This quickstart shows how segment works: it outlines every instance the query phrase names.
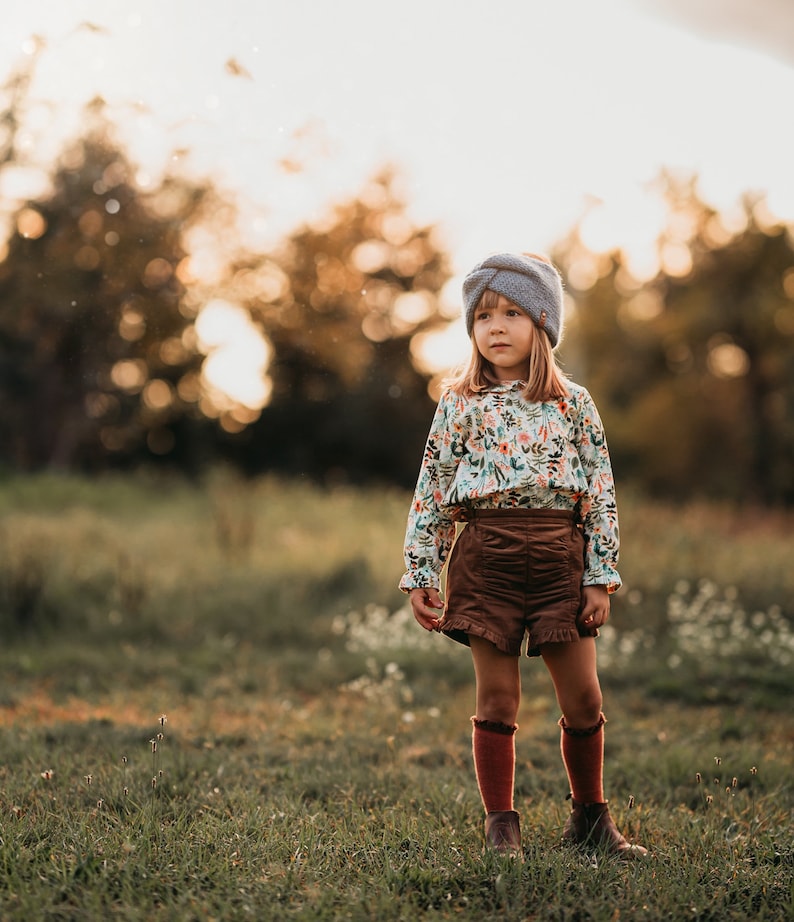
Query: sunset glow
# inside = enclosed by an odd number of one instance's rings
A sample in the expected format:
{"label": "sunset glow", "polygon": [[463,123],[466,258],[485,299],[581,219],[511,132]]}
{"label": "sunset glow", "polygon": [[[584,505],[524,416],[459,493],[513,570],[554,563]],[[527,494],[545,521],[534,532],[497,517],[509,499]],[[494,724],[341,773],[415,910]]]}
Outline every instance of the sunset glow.
{"label": "sunset glow", "polygon": [[[135,166],[135,182],[153,188],[170,171],[214,183],[227,206],[215,216],[224,233],[191,239],[191,253],[176,270],[182,282],[220,276],[231,246],[239,241],[264,253],[304,221],[318,228],[331,205],[356,195],[385,164],[394,165],[410,213],[381,228],[385,241],[400,249],[413,222],[435,224],[456,278],[449,301],[451,318],[459,311],[459,278],[486,254],[499,250],[546,252],[579,222],[582,243],[597,254],[620,247],[635,283],[650,279],[660,269],[683,276],[691,265],[684,237],[656,246],[666,211],[654,183],[662,170],[697,176],[699,194],[721,212],[710,231],[715,241],[730,237],[737,200],[750,189],[767,197],[758,218],[794,220],[794,125],[781,102],[794,97],[794,68],[738,39],[731,43],[662,13],[666,4],[576,0],[563,5],[506,0],[500,41],[483,41],[483,15],[476,4],[406,0],[401,18],[373,31],[373,8],[361,0],[343,0],[342,5],[271,4],[239,0],[230,9],[206,9],[199,18],[188,0],[139,0],[132,9],[95,0],[41,0],[34,4],[13,4],[5,11],[0,46],[7,73],[28,69],[31,104],[19,140],[19,164],[3,172],[1,220],[44,191],[45,170],[82,131],[85,105],[98,98]],[[259,408],[268,400],[270,347],[235,305],[212,302],[200,312],[204,390],[223,405]],[[454,330],[425,334],[412,345],[415,361],[424,369],[448,367],[467,355],[467,340]],[[429,306],[412,293],[397,302],[387,325],[372,314],[364,331],[373,341],[419,322]],[[359,245],[352,258],[360,272],[377,272],[384,262],[384,242]],[[33,240],[47,229],[44,217],[28,206],[16,218],[20,233]],[[597,256],[573,263],[571,279],[586,289],[600,272]],[[173,269],[155,258],[145,269],[144,284],[157,287]],[[267,299],[283,280],[265,272],[249,279]],[[87,243],[75,256],[83,270],[96,264],[96,249]],[[416,61],[433,62],[433,68],[405,66],[405,47]],[[526,35],[544,36],[527,55]],[[440,97],[433,74],[445,75]]]}
{"label": "sunset glow", "polygon": [[271,384],[266,372],[271,356],[271,348],[243,308],[222,300],[213,300],[206,305],[197,317],[196,326],[199,347],[207,356],[202,367],[202,379],[214,408],[231,410],[237,405],[256,411],[266,404],[270,396]]}

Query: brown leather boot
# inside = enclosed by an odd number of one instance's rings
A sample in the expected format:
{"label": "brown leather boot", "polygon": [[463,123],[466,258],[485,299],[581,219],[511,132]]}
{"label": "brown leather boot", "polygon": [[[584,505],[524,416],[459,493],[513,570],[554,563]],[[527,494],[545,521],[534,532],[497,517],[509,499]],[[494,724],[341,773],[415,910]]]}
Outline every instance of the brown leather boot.
{"label": "brown leather boot", "polygon": [[513,810],[508,811],[494,811],[487,813],[485,821],[485,829],[486,847],[498,853],[522,859],[523,855],[521,844],[520,823],[519,814]]}
{"label": "brown leather boot", "polygon": [[647,849],[640,845],[630,844],[619,831],[609,813],[608,803],[581,804],[572,799],[572,810],[564,827],[563,840],[577,845],[600,847],[610,853],[625,859],[641,858],[647,855]]}

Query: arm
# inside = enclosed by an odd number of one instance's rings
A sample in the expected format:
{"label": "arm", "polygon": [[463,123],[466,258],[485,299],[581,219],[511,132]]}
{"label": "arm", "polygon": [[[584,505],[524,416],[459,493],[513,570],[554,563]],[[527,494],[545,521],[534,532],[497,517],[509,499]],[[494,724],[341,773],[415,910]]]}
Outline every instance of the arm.
{"label": "arm", "polygon": [[586,541],[585,573],[583,581],[585,587],[599,586],[611,593],[620,588],[621,580],[617,568],[619,553],[619,531],[614,479],[604,428],[596,407],[590,395],[585,391],[579,404],[576,422],[578,452],[588,484],[588,494],[582,498],[583,529]]}
{"label": "arm", "polygon": [[441,571],[455,536],[455,524],[448,511],[441,509],[450,474],[450,447],[452,439],[448,424],[449,403],[443,396],[437,408],[425,448],[421,467],[408,517],[404,547],[406,571],[400,581],[400,588],[407,593],[414,589],[438,590]]}

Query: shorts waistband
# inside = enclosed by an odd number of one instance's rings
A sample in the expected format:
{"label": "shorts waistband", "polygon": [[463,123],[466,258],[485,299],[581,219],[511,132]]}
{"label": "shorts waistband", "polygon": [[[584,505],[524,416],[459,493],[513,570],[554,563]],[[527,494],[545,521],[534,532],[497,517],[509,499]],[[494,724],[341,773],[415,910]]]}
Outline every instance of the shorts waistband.
{"label": "shorts waistband", "polygon": [[540,520],[555,521],[578,522],[579,518],[577,510],[568,510],[549,508],[523,508],[469,509],[462,509],[457,517],[461,521],[467,522],[474,521],[494,521],[498,520],[527,521]]}

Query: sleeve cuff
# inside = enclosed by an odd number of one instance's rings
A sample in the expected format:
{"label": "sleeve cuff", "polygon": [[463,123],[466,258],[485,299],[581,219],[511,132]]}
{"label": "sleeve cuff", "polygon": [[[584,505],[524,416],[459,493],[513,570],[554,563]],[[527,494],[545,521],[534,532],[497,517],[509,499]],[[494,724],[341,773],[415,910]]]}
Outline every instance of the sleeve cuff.
{"label": "sleeve cuff", "polygon": [[404,574],[399,583],[399,590],[407,593],[416,588],[439,588],[439,581],[435,574],[429,570],[408,571]]}

